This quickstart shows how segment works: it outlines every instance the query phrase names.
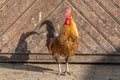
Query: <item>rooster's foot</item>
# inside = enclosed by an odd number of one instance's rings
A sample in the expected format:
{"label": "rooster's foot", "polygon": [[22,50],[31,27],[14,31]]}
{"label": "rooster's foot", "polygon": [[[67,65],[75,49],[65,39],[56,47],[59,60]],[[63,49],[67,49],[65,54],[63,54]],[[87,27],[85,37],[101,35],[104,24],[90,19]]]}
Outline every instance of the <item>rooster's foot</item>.
{"label": "rooster's foot", "polygon": [[70,75],[73,73],[69,71],[66,71],[62,73],[65,75],[68,75],[66,74]]}

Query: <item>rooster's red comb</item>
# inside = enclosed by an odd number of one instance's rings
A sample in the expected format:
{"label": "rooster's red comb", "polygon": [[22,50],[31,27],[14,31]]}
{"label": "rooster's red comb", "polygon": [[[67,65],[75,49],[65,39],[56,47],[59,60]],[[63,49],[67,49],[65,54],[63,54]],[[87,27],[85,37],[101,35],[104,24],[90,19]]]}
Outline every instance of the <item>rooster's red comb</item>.
{"label": "rooster's red comb", "polygon": [[66,15],[65,13],[66,16],[70,16],[71,12],[71,8],[67,8],[66,11]]}

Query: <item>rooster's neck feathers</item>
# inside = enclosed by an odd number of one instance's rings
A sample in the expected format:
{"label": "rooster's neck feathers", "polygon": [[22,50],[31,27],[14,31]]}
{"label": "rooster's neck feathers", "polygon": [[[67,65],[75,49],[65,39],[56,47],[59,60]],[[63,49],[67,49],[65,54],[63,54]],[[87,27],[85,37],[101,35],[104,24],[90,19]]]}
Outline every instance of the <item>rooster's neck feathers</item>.
{"label": "rooster's neck feathers", "polygon": [[68,20],[67,24],[65,21],[64,27],[63,25],[62,31],[60,35],[63,35],[63,33],[66,37],[66,35],[77,36],[78,36],[78,33],[76,25],[72,17],[71,16],[70,23]]}

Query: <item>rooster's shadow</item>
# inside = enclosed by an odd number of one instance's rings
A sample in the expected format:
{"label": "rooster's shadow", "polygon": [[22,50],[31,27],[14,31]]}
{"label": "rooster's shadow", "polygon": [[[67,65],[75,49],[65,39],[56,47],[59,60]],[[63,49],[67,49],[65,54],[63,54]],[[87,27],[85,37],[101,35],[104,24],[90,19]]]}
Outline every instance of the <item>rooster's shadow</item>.
{"label": "rooster's shadow", "polygon": [[[1,59],[4,60],[13,61],[13,62],[17,59],[21,58],[24,62],[27,62],[28,58],[29,60],[29,55],[31,52],[32,51],[28,50],[28,46],[27,48],[28,44],[26,40],[28,37],[34,34],[38,34],[36,35],[40,34],[34,31],[30,31],[32,32],[23,33],[20,38],[17,46],[15,50],[15,52],[10,58],[5,56],[0,56]],[[42,72],[47,71],[54,71],[51,69],[42,67],[28,64],[20,63],[0,63],[0,67],[4,68],[15,69],[25,70],[32,71]],[[19,54],[24,54],[24,56],[20,56]],[[1,49],[0,51],[2,51]]]}

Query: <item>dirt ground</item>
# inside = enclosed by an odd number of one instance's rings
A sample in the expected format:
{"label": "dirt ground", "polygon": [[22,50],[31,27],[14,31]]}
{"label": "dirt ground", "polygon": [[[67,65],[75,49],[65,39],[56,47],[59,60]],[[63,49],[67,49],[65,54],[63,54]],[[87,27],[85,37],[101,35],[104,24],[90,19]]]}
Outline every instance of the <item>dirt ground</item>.
{"label": "dirt ground", "polygon": [[[57,64],[30,64],[26,63],[28,64],[15,63],[17,64],[13,63],[0,63],[0,80],[120,80],[120,65],[97,65],[81,64],[70,64],[70,69],[72,73],[71,75],[61,76],[57,76]],[[62,64],[62,70],[63,72],[65,68],[65,64]]]}

